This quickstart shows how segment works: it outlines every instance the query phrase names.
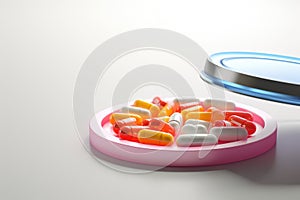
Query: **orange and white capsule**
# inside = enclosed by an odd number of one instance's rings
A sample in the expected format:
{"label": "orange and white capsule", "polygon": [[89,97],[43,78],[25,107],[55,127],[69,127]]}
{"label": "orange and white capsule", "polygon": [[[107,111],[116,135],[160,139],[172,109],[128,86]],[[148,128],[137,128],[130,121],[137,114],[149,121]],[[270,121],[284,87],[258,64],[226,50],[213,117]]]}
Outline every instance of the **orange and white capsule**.
{"label": "orange and white capsule", "polygon": [[152,117],[156,117],[160,111],[160,108],[156,105],[152,103],[147,102],[142,100],[136,100],[133,105],[137,107],[144,108],[144,109],[148,109],[151,113]]}
{"label": "orange and white capsule", "polygon": [[191,112],[187,114],[185,118],[186,118],[186,120],[192,119],[205,120],[203,121],[213,122],[217,120],[223,120],[225,119],[224,115],[221,111],[217,110],[216,111],[210,112]]}
{"label": "orange and white capsule", "polygon": [[125,113],[129,113],[136,114],[140,116],[145,119],[150,118],[151,118],[151,114],[149,110],[142,108],[131,106],[125,106],[121,108],[120,112]]}
{"label": "orange and white capsule", "polygon": [[139,131],[145,129],[150,128],[147,126],[124,126],[120,129],[121,131],[119,133],[119,138],[125,140],[133,141],[137,142],[138,140],[138,136],[137,136]]}
{"label": "orange and white capsule", "polygon": [[136,118],[130,117],[128,118],[127,118],[120,120],[116,121],[115,125],[116,124],[119,128],[120,126],[120,128],[124,126],[137,125],[137,121]]}
{"label": "orange and white capsule", "polygon": [[184,122],[185,120],[185,118],[188,113],[193,112],[203,112],[204,111],[203,107],[198,105],[198,106],[191,107],[183,110],[181,112],[183,120]]}
{"label": "orange and white capsule", "polygon": [[147,144],[156,145],[165,146],[173,144],[174,140],[174,137],[169,133],[158,131],[146,129],[145,129],[138,131],[138,140],[140,143]]}
{"label": "orange and white capsule", "polygon": [[137,125],[141,125],[143,122],[143,121],[142,117],[136,114],[126,113],[112,113],[110,116],[110,122],[113,126],[116,122],[117,121],[128,118],[134,118],[136,119],[136,123]]}

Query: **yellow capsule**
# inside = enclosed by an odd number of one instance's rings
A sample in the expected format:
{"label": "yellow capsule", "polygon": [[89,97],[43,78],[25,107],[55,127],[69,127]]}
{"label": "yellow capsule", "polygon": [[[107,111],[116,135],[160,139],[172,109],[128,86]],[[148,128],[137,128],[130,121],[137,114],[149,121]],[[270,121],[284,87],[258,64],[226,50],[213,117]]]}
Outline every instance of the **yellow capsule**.
{"label": "yellow capsule", "polygon": [[147,144],[164,146],[171,145],[174,141],[174,137],[169,133],[159,131],[144,129],[138,132],[138,140],[140,143]]}
{"label": "yellow capsule", "polygon": [[224,120],[225,118],[225,117],[222,111],[216,110],[212,112],[191,112],[186,115],[186,120],[191,119],[195,119],[202,120],[210,122],[213,122],[217,120]]}
{"label": "yellow capsule", "polygon": [[128,118],[134,118],[136,119],[136,123],[137,125],[141,125],[143,121],[142,117],[136,114],[126,113],[112,113],[110,117],[110,122],[113,126],[116,122],[117,121]]}
{"label": "yellow capsule", "polygon": [[160,111],[158,115],[158,117],[167,116],[171,116],[174,112],[173,105],[172,105],[168,103],[160,110]]}
{"label": "yellow capsule", "polygon": [[159,113],[160,112],[160,108],[156,105],[142,100],[137,100],[134,102],[134,106],[147,109],[151,112],[152,117],[156,117]]}
{"label": "yellow capsule", "polygon": [[205,109],[201,106],[194,106],[189,108],[188,108],[181,111],[182,116],[184,121],[185,121],[185,118],[188,113],[193,112],[203,112],[204,110]]}
{"label": "yellow capsule", "polygon": [[163,116],[161,117],[157,117],[157,119],[159,119],[165,122],[169,122],[170,117],[168,116]]}
{"label": "yellow capsule", "polygon": [[189,112],[191,113],[187,113],[185,119],[185,120],[192,119],[202,120],[206,121],[210,121],[211,117],[211,112]]}

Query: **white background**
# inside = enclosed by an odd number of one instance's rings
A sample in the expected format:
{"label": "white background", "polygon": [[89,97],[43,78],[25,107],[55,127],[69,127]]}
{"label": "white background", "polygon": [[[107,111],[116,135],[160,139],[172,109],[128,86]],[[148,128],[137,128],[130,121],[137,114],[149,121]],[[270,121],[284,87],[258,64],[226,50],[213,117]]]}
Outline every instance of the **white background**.
{"label": "white background", "polygon": [[[0,114],[1,118],[0,161],[0,199],[6,200],[13,199],[171,199],[284,199],[299,199],[300,180],[299,171],[300,163],[298,141],[299,122],[280,123],[277,148],[262,156],[242,163],[209,168],[199,168],[187,170],[169,169],[148,173],[125,173],[102,164],[90,156],[83,147],[78,137],[73,119],[72,98],[74,85],[81,66],[90,53],[100,44],[114,35],[137,28],[160,28],[169,29],[184,34],[200,44],[210,54],[221,51],[256,51],[300,57],[300,30],[299,26],[300,12],[300,2],[295,0],[243,1],[154,1],[115,1],[77,0],[73,1],[57,0],[39,1],[35,0],[21,1],[1,1],[0,3],[0,64],[1,68],[0,79],[1,94]],[[298,119],[299,108],[228,94],[229,96],[263,109],[282,121]],[[199,78],[191,72],[191,78],[196,84]]]}

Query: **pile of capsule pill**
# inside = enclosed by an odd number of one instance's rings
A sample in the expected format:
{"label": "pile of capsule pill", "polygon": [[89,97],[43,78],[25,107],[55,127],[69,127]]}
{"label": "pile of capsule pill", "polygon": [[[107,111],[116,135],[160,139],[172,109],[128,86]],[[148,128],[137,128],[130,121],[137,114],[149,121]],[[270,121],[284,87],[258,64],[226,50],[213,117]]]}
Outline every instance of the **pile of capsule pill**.
{"label": "pile of capsule pill", "polygon": [[157,96],[150,102],[142,100],[136,100],[133,105],[123,107],[110,115],[110,122],[115,135],[121,140],[126,140],[145,144],[165,146],[172,145],[176,139],[177,146],[182,147],[210,145],[221,143],[231,142],[246,139],[256,131],[256,126],[253,120],[253,116],[250,112],[240,111],[236,110],[236,106],[233,102],[216,99],[207,99],[202,102],[196,98],[177,98],[170,100],[163,100]]}

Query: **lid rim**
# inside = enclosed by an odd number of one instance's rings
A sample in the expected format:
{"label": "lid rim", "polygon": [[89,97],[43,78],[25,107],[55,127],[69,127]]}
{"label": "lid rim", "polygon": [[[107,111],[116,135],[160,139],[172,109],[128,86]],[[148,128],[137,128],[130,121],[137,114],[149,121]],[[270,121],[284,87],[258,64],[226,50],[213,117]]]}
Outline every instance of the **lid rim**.
{"label": "lid rim", "polygon": [[[223,80],[218,79],[210,76],[202,72],[200,75],[201,78],[208,83],[222,87],[227,89],[235,93],[242,94],[248,96],[266,100],[268,100],[279,103],[287,103],[287,104],[300,106],[300,97],[297,97],[278,93],[270,92],[264,90],[249,88],[246,86],[241,85],[234,83],[229,83]],[[268,93],[268,95],[264,94]]]}
{"label": "lid rim", "polygon": [[[257,77],[230,70],[217,65],[209,58],[208,58],[204,67],[203,73],[209,76],[210,77],[212,77],[229,82],[244,86],[251,88],[254,88],[262,90],[269,91],[282,94],[296,97],[300,97],[300,85],[278,81]],[[207,81],[207,77],[203,80]],[[202,73],[201,76],[203,75]]]}

